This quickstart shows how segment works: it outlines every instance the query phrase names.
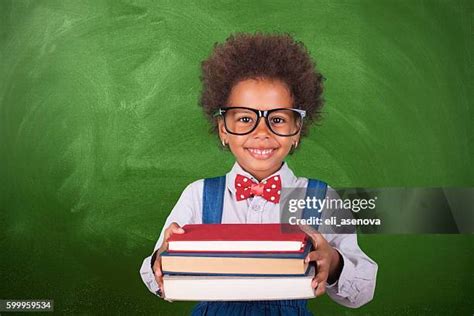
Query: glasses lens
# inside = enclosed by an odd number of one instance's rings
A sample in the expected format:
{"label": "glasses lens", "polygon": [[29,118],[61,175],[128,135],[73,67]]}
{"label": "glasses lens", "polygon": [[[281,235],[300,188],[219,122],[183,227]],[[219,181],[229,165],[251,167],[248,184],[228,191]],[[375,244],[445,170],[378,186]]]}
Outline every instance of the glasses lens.
{"label": "glasses lens", "polygon": [[258,119],[257,114],[249,110],[238,108],[228,108],[225,113],[225,121],[226,127],[230,132],[238,134],[244,134],[250,132],[254,127]]}
{"label": "glasses lens", "polygon": [[269,114],[268,119],[269,124],[272,131],[276,134],[284,136],[288,136],[296,134],[300,130],[302,122],[301,116],[298,112],[288,109],[282,109],[280,110],[274,111]]}

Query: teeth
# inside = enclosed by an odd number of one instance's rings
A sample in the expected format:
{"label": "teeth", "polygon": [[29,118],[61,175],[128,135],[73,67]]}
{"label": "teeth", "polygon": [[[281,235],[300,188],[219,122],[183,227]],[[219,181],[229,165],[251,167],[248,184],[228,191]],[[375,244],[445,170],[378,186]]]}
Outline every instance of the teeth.
{"label": "teeth", "polygon": [[270,154],[273,150],[274,149],[259,150],[261,149],[249,149],[249,151],[251,151],[253,153],[260,155],[266,155]]}

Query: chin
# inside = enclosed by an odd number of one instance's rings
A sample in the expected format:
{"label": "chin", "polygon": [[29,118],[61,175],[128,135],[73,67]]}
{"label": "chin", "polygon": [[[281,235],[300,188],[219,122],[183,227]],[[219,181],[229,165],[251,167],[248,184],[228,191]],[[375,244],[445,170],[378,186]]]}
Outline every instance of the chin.
{"label": "chin", "polygon": [[255,172],[259,172],[259,173],[268,171],[269,172],[273,172],[273,170],[278,170],[280,167],[282,162],[278,162],[267,160],[252,160],[247,162],[245,165],[247,167],[241,166],[246,170],[250,172],[250,173]]}

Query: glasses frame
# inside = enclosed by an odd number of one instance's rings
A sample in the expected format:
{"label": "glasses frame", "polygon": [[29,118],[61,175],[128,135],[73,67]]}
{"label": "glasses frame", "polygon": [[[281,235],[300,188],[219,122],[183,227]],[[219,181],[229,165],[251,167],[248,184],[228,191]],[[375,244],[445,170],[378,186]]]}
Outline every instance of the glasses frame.
{"label": "glasses frame", "polygon": [[[234,135],[247,135],[251,133],[256,129],[259,124],[261,118],[263,117],[268,128],[273,134],[283,137],[289,137],[297,135],[301,131],[303,124],[303,120],[306,116],[306,112],[305,110],[290,108],[279,108],[268,110],[259,110],[251,108],[238,106],[236,107],[223,107],[218,109],[214,115],[215,117],[220,116],[224,119],[224,126],[227,132]],[[288,135],[283,135],[276,132],[272,129],[269,121],[268,116],[273,112],[277,111],[280,110],[290,110],[299,114],[301,118],[301,124],[299,128],[295,133]],[[249,131],[245,133],[237,133],[230,131],[227,127],[225,115],[226,111],[230,109],[244,109],[253,112],[257,115],[257,120],[253,128]]]}

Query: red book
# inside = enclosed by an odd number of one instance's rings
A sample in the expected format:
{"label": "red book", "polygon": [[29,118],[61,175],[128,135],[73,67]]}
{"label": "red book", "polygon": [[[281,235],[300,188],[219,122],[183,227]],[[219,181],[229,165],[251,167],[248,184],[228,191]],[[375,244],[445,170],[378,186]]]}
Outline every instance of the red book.
{"label": "red book", "polygon": [[307,235],[296,226],[281,224],[190,224],[183,227],[185,234],[173,234],[169,239],[168,251],[203,252],[299,252],[304,250]]}

